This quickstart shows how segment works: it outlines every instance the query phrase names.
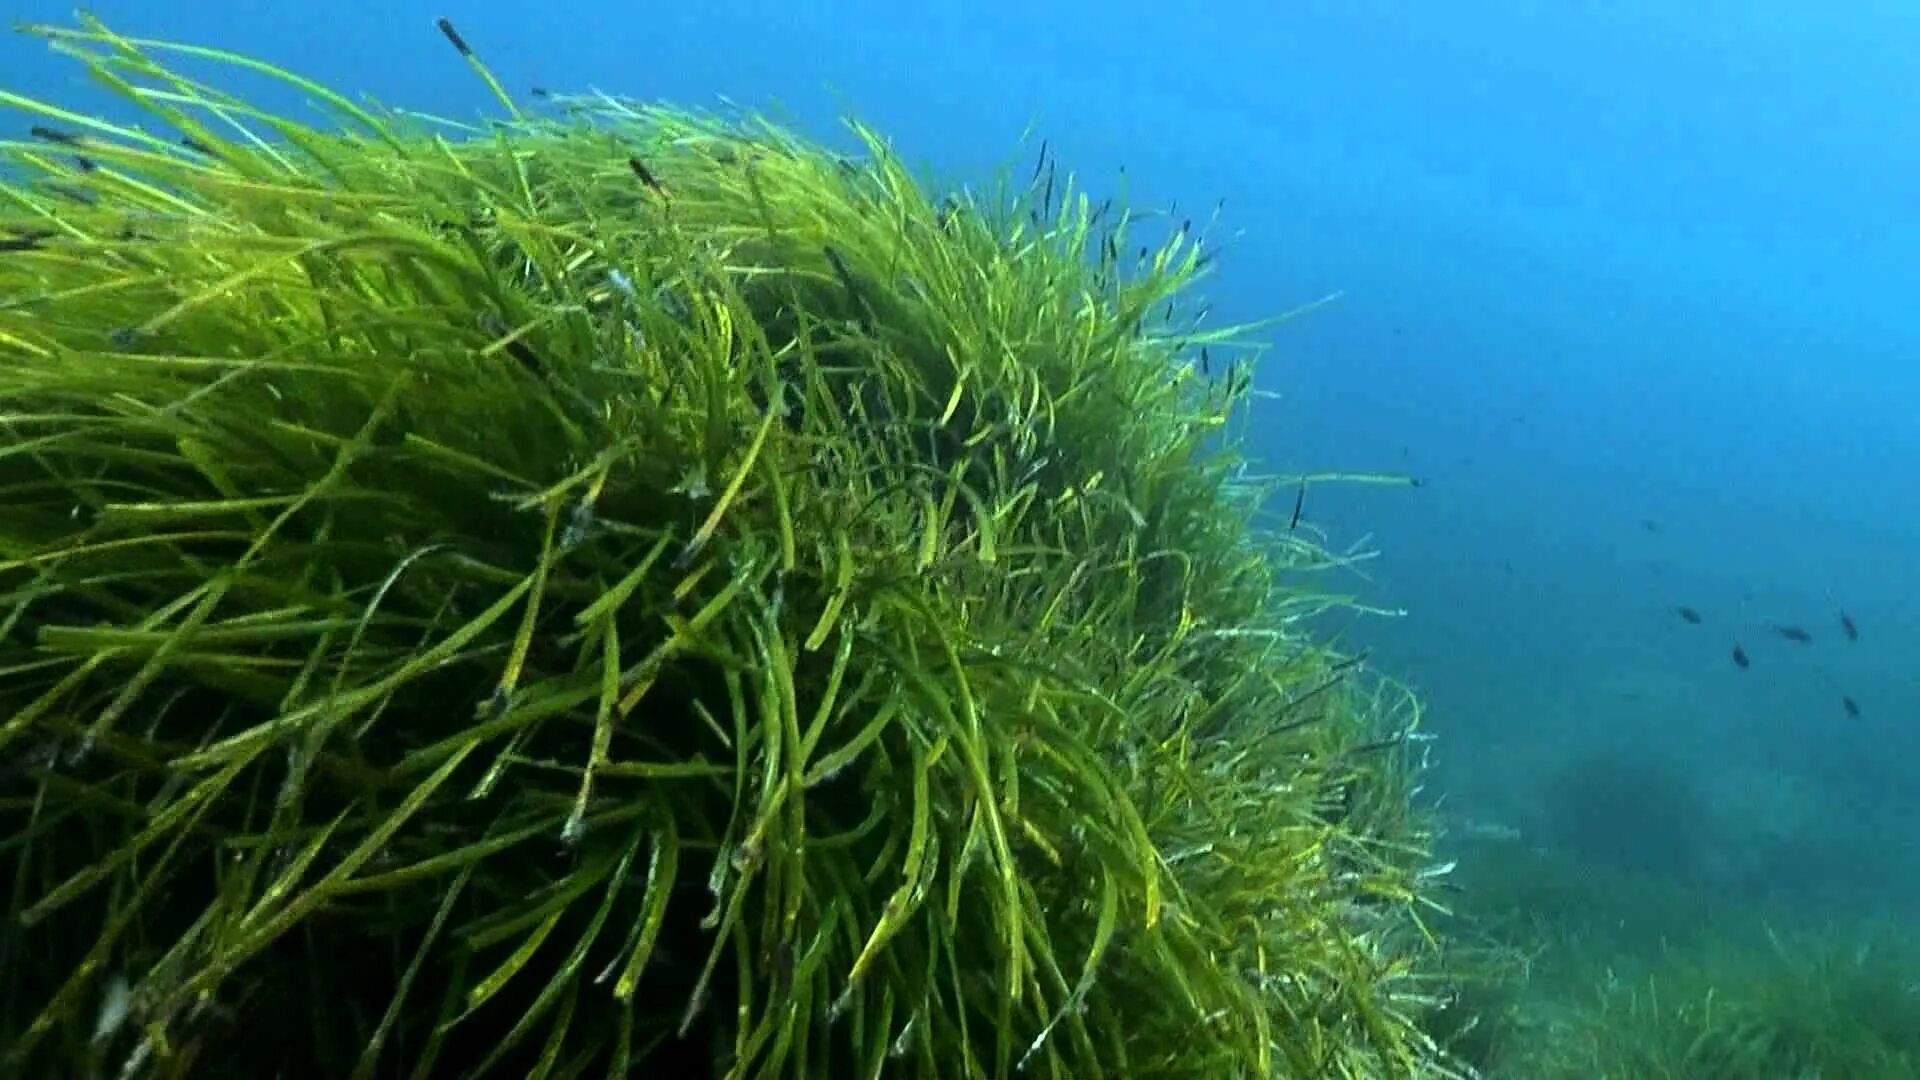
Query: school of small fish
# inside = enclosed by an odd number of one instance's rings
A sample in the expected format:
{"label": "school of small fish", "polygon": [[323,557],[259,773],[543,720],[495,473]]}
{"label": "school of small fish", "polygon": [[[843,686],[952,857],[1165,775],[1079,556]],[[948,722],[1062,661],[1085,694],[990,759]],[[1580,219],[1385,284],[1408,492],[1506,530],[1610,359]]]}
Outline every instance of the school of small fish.
{"label": "school of small fish", "polygon": [[[1808,628],[1797,624],[1770,622],[1762,628],[1768,633],[1792,644],[1805,646],[1814,644],[1814,635]],[[1849,644],[1859,641],[1859,630],[1856,621],[1846,610],[1836,608],[1835,615],[1841,634]],[[1742,642],[1737,637],[1732,643],[1730,652],[1731,660],[1739,670],[1750,669],[1752,661]],[[1685,623],[1696,626],[1705,624],[1705,617],[1696,608],[1680,605],[1673,608],[1673,613]],[[1849,718],[1858,719],[1861,715],[1861,708],[1851,695],[1841,694],[1840,699],[1841,708]]]}

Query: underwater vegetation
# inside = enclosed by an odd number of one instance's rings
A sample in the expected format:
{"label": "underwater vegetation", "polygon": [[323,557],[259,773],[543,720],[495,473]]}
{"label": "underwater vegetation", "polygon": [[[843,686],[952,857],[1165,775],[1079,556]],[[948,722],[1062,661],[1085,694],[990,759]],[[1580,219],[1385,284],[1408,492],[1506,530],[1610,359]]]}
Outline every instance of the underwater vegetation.
{"label": "underwater vegetation", "polygon": [[[126,126],[0,89],[25,122],[0,148],[0,550],[0,1073],[22,1076],[707,1076],[1392,1077],[1453,1074],[1420,1020],[1443,995],[1427,926],[1428,827],[1411,803],[1421,760],[1418,701],[1308,635],[1312,616],[1342,602],[1300,584],[1336,559],[1262,516],[1274,489],[1242,472],[1235,425],[1246,379],[1212,380],[1182,358],[1244,339],[1168,320],[1206,257],[1189,226],[1139,247],[1144,216],[1095,210],[1071,180],[937,198],[866,128],[863,158],[848,162],[771,124],[587,95],[520,109],[448,23],[442,30],[502,102],[503,120],[467,126],[372,107],[246,57],[118,34],[91,20],[33,28],[144,117]],[[220,90],[221,72],[280,80],[328,113],[306,124]]]}
{"label": "underwater vegetation", "polygon": [[1562,1015],[1552,1036],[1534,1045],[1549,1048],[1518,1074],[1536,1076],[1757,1080],[1810,1080],[1828,1077],[1894,1080],[1920,1075],[1920,999],[1912,977],[1917,956],[1904,936],[1883,931],[1862,938],[1831,932],[1752,942],[1736,935],[1663,960],[1637,981],[1602,980],[1590,1011]]}
{"label": "underwater vegetation", "polygon": [[1458,908],[1474,929],[1451,927],[1452,968],[1463,978],[1463,991],[1451,1008],[1455,1030],[1437,1029],[1456,1053],[1480,1067],[1487,1077],[1538,1080],[1808,1080],[1837,1077],[1896,1080],[1920,1075],[1920,961],[1911,933],[1869,918],[1783,928],[1745,899],[1619,872],[1598,872],[1582,861],[1510,848],[1501,853],[1479,852]]}

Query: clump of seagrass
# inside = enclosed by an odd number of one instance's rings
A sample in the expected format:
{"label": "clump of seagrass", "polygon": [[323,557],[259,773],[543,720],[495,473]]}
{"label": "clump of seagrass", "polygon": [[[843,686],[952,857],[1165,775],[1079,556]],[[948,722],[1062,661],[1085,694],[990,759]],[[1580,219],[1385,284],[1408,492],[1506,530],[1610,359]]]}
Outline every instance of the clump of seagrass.
{"label": "clump of seagrass", "polygon": [[[320,1076],[609,1075],[1068,1077],[1411,1075],[1442,1068],[1416,1026],[1420,832],[1407,807],[1409,707],[1288,627],[1325,601],[1282,586],[1279,573],[1316,554],[1262,538],[1222,429],[1236,399],[1176,362],[1181,343],[1157,318],[1198,269],[1197,239],[1182,229],[1133,261],[1139,219],[1094,211],[1070,185],[937,202],[863,129],[868,157],[851,166],[774,128],[588,96],[476,130],[376,111],[239,56],[119,36],[95,22],[36,30],[148,114],[147,128],[116,126],[5,92],[43,136],[0,144],[0,611],[0,856],[9,890],[0,942],[0,1041],[9,1075],[273,1075],[291,1062]],[[181,55],[273,74],[333,112],[319,128],[269,114],[163,65]]]}

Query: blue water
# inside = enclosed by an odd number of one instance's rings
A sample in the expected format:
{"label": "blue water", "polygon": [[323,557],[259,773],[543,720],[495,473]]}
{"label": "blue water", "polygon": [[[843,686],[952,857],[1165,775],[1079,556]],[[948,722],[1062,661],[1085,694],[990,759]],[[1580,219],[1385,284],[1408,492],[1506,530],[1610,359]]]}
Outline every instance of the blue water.
{"label": "blue water", "polygon": [[[1338,292],[1340,301],[1275,331],[1258,383],[1284,397],[1258,404],[1252,440],[1273,469],[1404,469],[1427,481],[1420,489],[1314,489],[1306,516],[1341,546],[1368,536],[1383,554],[1353,583],[1371,603],[1407,612],[1334,627],[1426,692],[1442,784],[1470,814],[1525,825],[1544,770],[1594,746],[1623,745],[1676,757],[1708,781],[1733,817],[1771,806],[1802,841],[1845,852],[1861,898],[1919,897],[1920,777],[1920,486],[1904,479],[1920,455],[1920,244],[1918,7],[1893,0],[1814,5],[1768,0],[1519,0],[1134,3],[897,3],[566,4],[443,3],[177,4],[100,0],[90,6],[118,29],[236,48],[395,104],[463,118],[486,108],[485,93],[432,27],[450,15],[508,85],[781,107],[795,125],[829,140],[849,110],[893,136],[902,154],[946,178],[984,177],[1046,139],[1064,161],[1103,186],[1124,166],[1133,200],[1203,216],[1224,197],[1224,231],[1240,231],[1207,286],[1218,321],[1259,318]],[[104,95],[32,39],[0,38],[0,69],[10,87],[111,108]],[[71,0],[15,0],[20,18],[64,20]],[[1770,620],[1807,626],[1815,642],[1797,647],[1764,629]],[[1859,621],[1858,643],[1840,637],[1839,608]],[[1729,660],[1736,639],[1753,657],[1744,672]],[[1671,614],[1679,603],[1704,613],[1699,627]]]}

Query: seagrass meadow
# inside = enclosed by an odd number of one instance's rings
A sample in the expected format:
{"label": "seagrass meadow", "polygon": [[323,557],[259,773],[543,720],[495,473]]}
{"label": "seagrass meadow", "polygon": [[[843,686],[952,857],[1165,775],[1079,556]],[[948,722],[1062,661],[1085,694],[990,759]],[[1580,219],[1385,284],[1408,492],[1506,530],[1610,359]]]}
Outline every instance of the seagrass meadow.
{"label": "seagrass meadow", "polygon": [[[1411,1077],[1455,1074],[1421,1023],[1446,988],[1434,972],[1417,700],[1312,634],[1313,616],[1345,602],[1316,583],[1343,559],[1263,516],[1272,486],[1243,468],[1244,331],[1195,331],[1187,291],[1208,258],[1199,232],[1091,199],[1056,171],[941,196],[857,124],[863,154],[844,159],[756,116],[697,113],[587,93],[518,105],[448,24],[441,28],[500,103],[497,119],[465,125],[368,105],[252,59],[81,23],[25,28],[74,58],[142,119],[123,125],[7,91],[0,208],[0,1064],[5,1076],[324,1077]],[[278,80],[325,115],[298,121],[220,89],[227,77]]]}

